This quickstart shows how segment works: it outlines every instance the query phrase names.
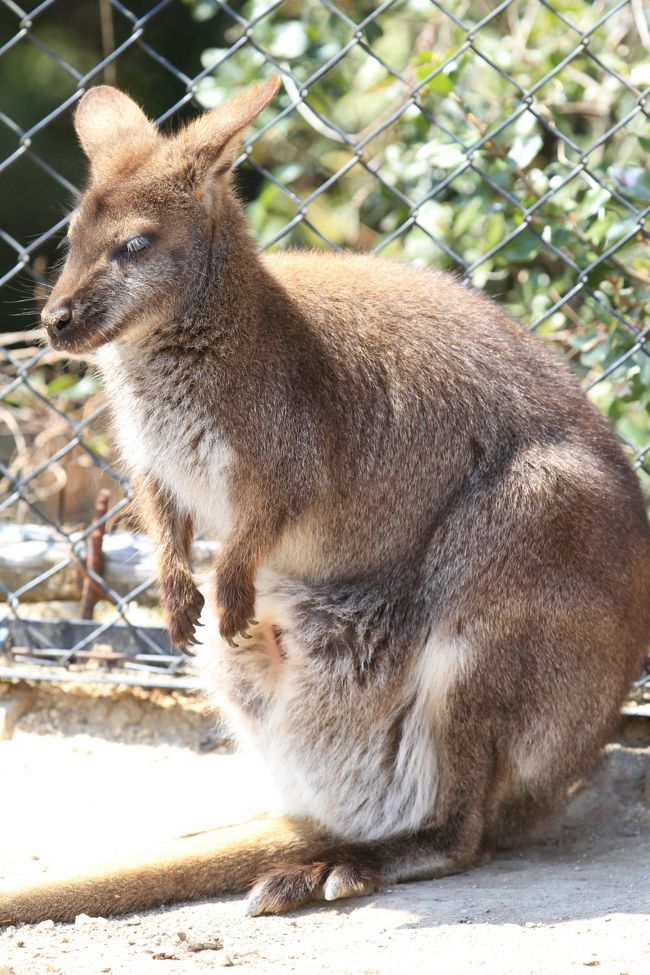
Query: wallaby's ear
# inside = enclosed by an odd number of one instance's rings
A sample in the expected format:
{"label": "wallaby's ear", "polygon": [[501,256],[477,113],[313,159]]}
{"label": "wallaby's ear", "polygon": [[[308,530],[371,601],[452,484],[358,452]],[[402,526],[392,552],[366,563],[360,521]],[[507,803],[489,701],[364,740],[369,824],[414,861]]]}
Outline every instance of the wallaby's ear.
{"label": "wallaby's ear", "polygon": [[131,147],[144,144],[151,144],[157,140],[158,136],[155,128],[136,103],[124,93],[110,86],[101,85],[89,89],[80,100],[74,116],[74,125],[82,147],[86,155],[94,165],[101,156],[112,157]]}
{"label": "wallaby's ear", "polygon": [[253,86],[223,105],[196,118],[185,127],[176,138],[176,146],[179,150],[185,176],[190,184],[197,188],[210,176],[229,171],[239,154],[239,146],[243,132],[262,111],[278,91],[281,79],[276,75]]}

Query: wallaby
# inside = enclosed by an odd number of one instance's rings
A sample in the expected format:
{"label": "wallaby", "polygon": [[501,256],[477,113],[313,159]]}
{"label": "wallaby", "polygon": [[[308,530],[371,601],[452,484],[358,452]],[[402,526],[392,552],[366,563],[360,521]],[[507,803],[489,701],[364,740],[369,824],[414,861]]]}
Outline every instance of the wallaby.
{"label": "wallaby", "polygon": [[257,878],[247,901],[251,914],[290,910],[310,901],[363,894],[385,883],[442,876],[471,866],[552,807],[589,769],[610,732],[650,637],[650,535],[638,482],[615,437],[561,360],[489,299],[449,275],[360,255],[291,252],[257,255],[229,175],[243,131],[274,96],[278,83],[272,78],[164,137],[125,94],[103,85],[86,92],[76,111],[75,127],[90,164],[90,182],[69,223],[69,258],[41,315],[53,347],[79,356],[93,354],[107,386],[117,437],[158,553],[160,586],[171,638],[179,646],[193,645],[203,602],[190,573],[189,552],[194,526],[221,538],[198,663],[245,745],[257,751],[274,778],[290,821],[267,820],[180,842],[167,858],[0,898],[2,921],[69,918],[79,911],[107,914],[240,889]]}

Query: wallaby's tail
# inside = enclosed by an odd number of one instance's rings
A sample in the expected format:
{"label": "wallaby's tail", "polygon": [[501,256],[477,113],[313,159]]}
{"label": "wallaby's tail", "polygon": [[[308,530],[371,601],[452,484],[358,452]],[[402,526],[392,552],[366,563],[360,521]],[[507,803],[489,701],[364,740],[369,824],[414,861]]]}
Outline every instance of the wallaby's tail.
{"label": "wallaby's tail", "polygon": [[219,895],[244,892],[259,874],[282,862],[289,863],[312,857],[333,841],[312,823],[282,819],[262,818],[234,826],[227,826],[175,839],[163,850],[147,856],[132,857],[127,863],[110,865],[94,872],[0,893],[0,925],[37,923],[43,920],[72,921],[81,913],[96,916],[121,915],[161,905]]}

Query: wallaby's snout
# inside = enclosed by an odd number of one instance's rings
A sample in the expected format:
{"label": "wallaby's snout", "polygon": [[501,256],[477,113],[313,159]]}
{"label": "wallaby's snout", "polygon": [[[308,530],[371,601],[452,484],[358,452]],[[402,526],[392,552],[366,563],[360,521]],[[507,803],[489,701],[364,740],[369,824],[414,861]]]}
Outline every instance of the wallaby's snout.
{"label": "wallaby's snout", "polygon": [[86,281],[82,280],[74,266],[66,267],[41,312],[41,321],[46,331],[48,340],[53,348],[73,354],[81,354],[95,349],[110,337],[110,308],[108,283],[101,274]]}
{"label": "wallaby's snout", "polygon": [[59,298],[52,294],[41,312],[41,321],[46,330],[49,342],[54,349],[72,353],[90,351],[105,340],[101,329],[95,328],[98,316],[90,311],[88,302],[69,297]]}
{"label": "wallaby's snout", "polygon": [[73,307],[70,302],[62,301],[57,301],[53,302],[48,302],[41,314],[41,320],[47,331],[51,342],[57,336],[70,328],[73,323]]}

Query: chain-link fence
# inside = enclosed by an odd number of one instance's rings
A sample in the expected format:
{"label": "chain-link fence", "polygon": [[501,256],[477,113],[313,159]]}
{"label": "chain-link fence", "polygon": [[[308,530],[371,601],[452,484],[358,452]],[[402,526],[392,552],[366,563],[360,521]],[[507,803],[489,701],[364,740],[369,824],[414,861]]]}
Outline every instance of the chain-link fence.
{"label": "chain-link fence", "polygon": [[[28,11],[13,0],[0,0],[0,284],[3,301],[0,325],[0,591],[7,609],[0,640],[5,651],[0,675],[55,677],[93,665],[92,679],[181,682],[183,665],[161,632],[147,543],[120,523],[130,492],[111,447],[101,391],[92,372],[66,366],[54,352],[39,345],[35,330],[38,306],[54,275],[55,245],[64,230],[83,170],[71,127],[71,112],[87,86],[105,81],[126,88],[160,124],[173,125],[201,107],[210,108],[261,75],[277,71],[283,82],[280,94],[249,135],[239,162],[239,184],[259,246],[351,247],[421,264],[447,266],[500,299],[514,314],[572,359],[586,387],[619,432],[648,492],[646,455],[650,447],[650,365],[646,340],[650,302],[650,262],[645,228],[650,200],[648,103],[650,34],[643,0],[507,0],[496,2],[393,0],[373,4],[346,0],[159,1],[46,0]],[[208,557],[210,542],[196,546],[198,560]]]}

